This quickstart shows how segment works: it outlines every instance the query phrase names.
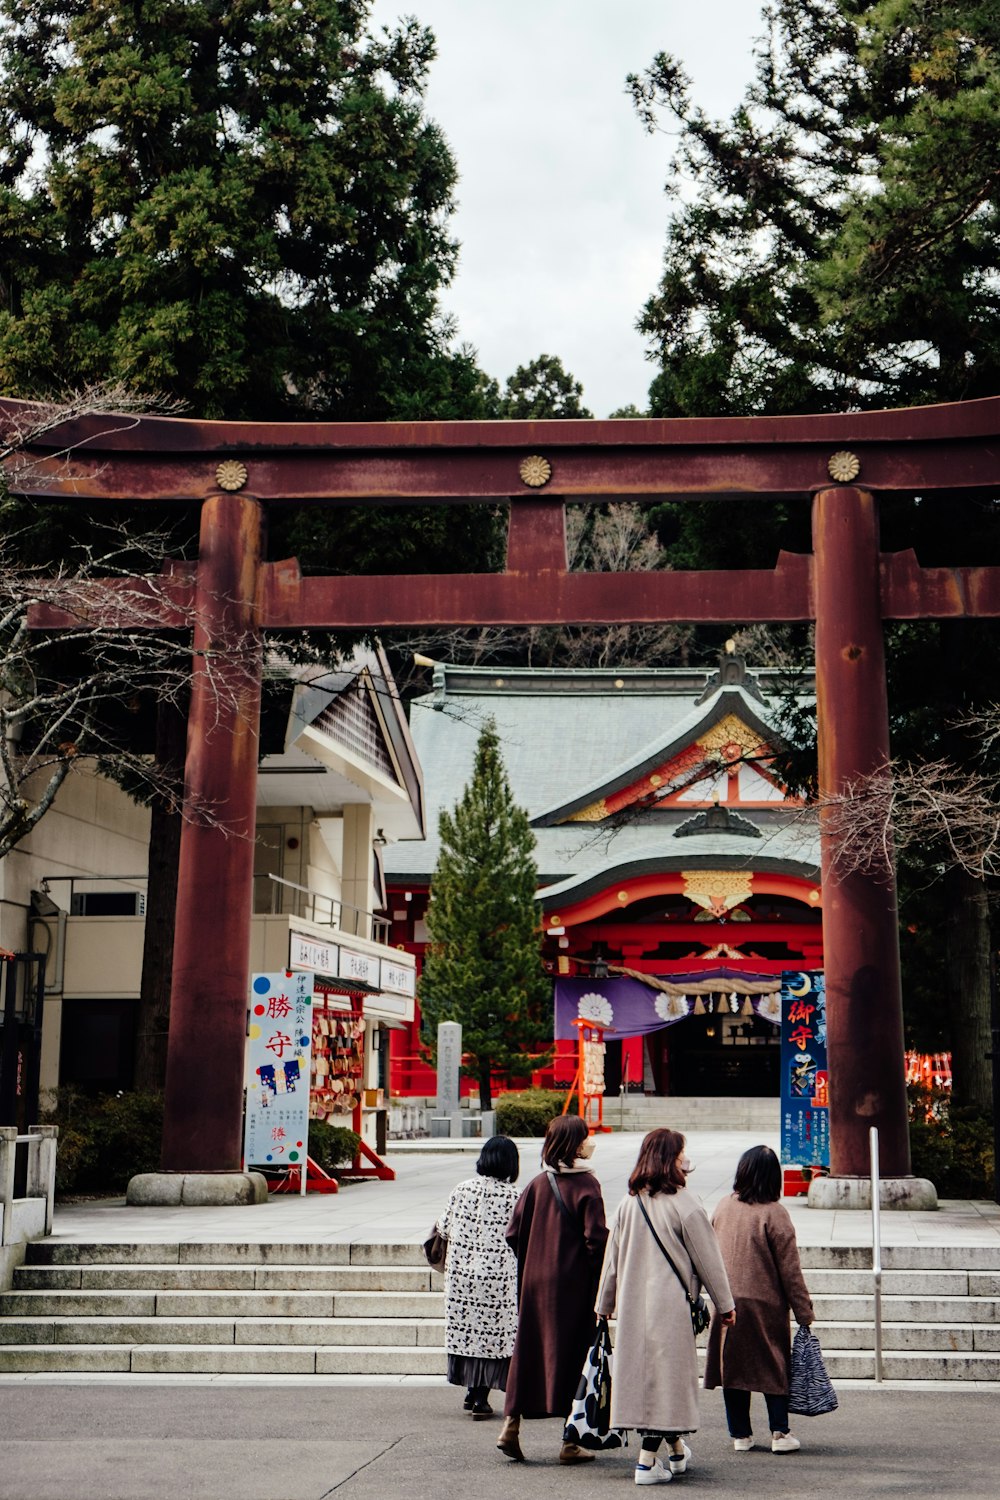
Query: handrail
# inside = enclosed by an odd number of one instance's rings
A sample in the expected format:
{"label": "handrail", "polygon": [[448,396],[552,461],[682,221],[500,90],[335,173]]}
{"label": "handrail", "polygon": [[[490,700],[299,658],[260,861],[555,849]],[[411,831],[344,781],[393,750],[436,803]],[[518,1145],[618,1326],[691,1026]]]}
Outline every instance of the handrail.
{"label": "handrail", "polygon": [[[275,886],[279,886],[299,892],[307,897],[313,914],[307,919],[341,932],[347,937],[356,936],[370,937],[375,942],[385,938],[391,925],[388,919],[379,917],[368,911],[345,902],[340,898],[315,891],[308,887],[269,873],[266,878]],[[346,910],[364,919],[364,924],[370,931],[350,931],[343,926],[343,915]],[[316,903],[325,903],[329,909],[329,917],[325,921],[316,915]],[[272,915],[280,914],[274,911],[274,900],[272,899]]]}
{"label": "handrail", "polygon": [[872,1265],[874,1285],[874,1330],[875,1376],[876,1383],[881,1383],[883,1379],[882,1336],[882,1272],[881,1249],[880,1202],[879,1146],[878,1128],[873,1126],[870,1130],[872,1238]]}

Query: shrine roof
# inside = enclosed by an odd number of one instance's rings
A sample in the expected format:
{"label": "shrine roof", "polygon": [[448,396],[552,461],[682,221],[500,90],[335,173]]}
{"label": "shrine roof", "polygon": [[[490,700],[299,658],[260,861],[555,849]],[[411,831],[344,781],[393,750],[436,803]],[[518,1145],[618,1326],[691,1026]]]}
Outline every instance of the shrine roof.
{"label": "shrine roof", "polygon": [[[478,736],[490,716],[494,719],[513,796],[533,821],[540,883],[553,885],[582,877],[589,871],[650,859],[659,867],[690,868],[734,860],[742,867],[764,868],[760,861],[777,859],[786,871],[814,880],[819,861],[817,832],[812,818],[775,806],[746,813],[762,830],[762,839],[749,839],[731,831],[690,835],[674,840],[674,831],[697,811],[697,803],[643,812],[614,823],[545,821],[555,808],[592,802],[594,789],[645,764],[650,755],[689,737],[691,730],[737,710],[742,719],[768,729],[766,705],[744,689],[718,688],[699,706],[698,701],[712,686],[706,670],[602,671],[460,668],[437,665],[434,691],[412,703],[410,726],[425,778],[428,836],[426,841],[401,841],[385,851],[386,877],[421,884],[430,879],[439,854],[438,814],[453,807],[470,779]],[[752,674],[765,693],[776,691],[780,673],[763,671]]]}

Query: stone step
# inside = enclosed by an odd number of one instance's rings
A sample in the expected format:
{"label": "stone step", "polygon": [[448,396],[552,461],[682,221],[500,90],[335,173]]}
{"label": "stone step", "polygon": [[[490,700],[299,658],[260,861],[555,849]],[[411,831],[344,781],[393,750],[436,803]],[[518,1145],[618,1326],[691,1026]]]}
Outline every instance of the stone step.
{"label": "stone step", "polygon": [[[0,1373],[59,1372],[116,1372],[139,1374],[243,1374],[442,1375],[446,1358],[442,1346],[341,1345],[277,1347],[270,1342],[256,1345],[84,1344],[0,1346]],[[997,1381],[1000,1377],[1000,1354],[965,1352],[887,1352],[883,1361],[886,1380],[964,1380]],[[823,1351],[833,1381],[874,1378],[874,1356],[870,1352]]]}
{"label": "stone step", "polygon": [[[951,1324],[923,1324],[882,1322],[883,1349],[913,1352],[939,1353],[976,1351],[985,1353],[1000,1352],[1000,1329],[990,1324],[967,1323]],[[874,1350],[874,1323],[846,1323],[817,1321],[813,1326],[824,1351]]]}
{"label": "stone step", "polygon": [[326,1292],[154,1291],[56,1291],[11,1292],[0,1296],[0,1317],[119,1317],[128,1318],[166,1316],[193,1317],[304,1317],[314,1318],[359,1317],[371,1319],[444,1316],[444,1298],[441,1292],[385,1293]]}
{"label": "stone step", "polygon": [[410,1346],[289,1346],[278,1348],[265,1343],[256,1345],[127,1345],[77,1344],[18,1346],[0,1346],[0,1373],[117,1372],[139,1374],[245,1374],[442,1375],[447,1361],[442,1347],[417,1348]]}
{"label": "stone step", "polygon": [[[295,1267],[427,1267],[420,1243],[284,1243],[192,1242],[163,1244],[143,1242],[113,1242],[101,1243],[42,1240],[28,1244],[26,1258],[28,1266],[117,1265],[179,1265],[239,1267],[252,1266]],[[966,1270],[1000,1275],[1000,1243],[958,1246],[942,1245],[883,1245],[882,1257],[884,1270]],[[799,1244],[804,1268],[871,1270],[871,1250],[862,1246],[817,1246]],[[882,1219],[884,1234],[891,1216]]]}
{"label": "stone step", "polygon": [[205,1317],[94,1318],[78,1319],[31,1317],[0,1324],[0,1347],[91,1344],[224,1345],[333,1345],[438,1348],[444,1361],[444,1319],[379,1318],[373,1322],[366,1319],[259,1318]]}
{"label": "stone step", "polygon": [[120,1291],[165,1290],[293,1291],[419,1292],[439,1289],[444,1282],[425,1265],[423,1269],[415,1267],[288,1266],[284,1267],[165,1265],[136,1266],[123,1264],[95,1265],[85,1263],[77,1265],[25,1266],[14,1269],[14,1289],[20,1291],[91,1290]]}
{"label": "stone step", "polygon": [[[965,1270],[922,1271],[916,1270],[897,1270],[883,1272],[882,1286],[884,1294],[920,1296],[964,1296],[974,1289],[970,1285],[970,1273]],[[873,1290],[872,1272],[847,1269],[809,1268],[806,1274],[811,1294],[871,1294]],[[991,1284],[975,1288],[976,1294],[991,1295],[994,1290]],[[992,1280],[989,1274],[972,1273],[978,1280],[988,1282]]]}
{"label": "stone step", "polygon": [[26,1248],[26,1262],[30,1265],[120,1264],[139,1265],[239,1265],[369,1267],[427,1267],[421,1241],[410,1243],[392,1241],[356,1243],[314,1242],[302,1243],[254,1242],[189,1242],[173,1243],[129,1242],[84,1242],[46,1239],[29,1243]]}
{"label": "stone step", "polygon": [[[944,1297],[930,1298],[882,1295],[882,1320],[901,1323],[930,1324],[961,1322],[970,1323],[991,1323],[996,1321],[1000,1307],[1000,1298]],[[837,1296],[820,1294],[812,1297],[818,1321],[833,1322],[872,1321],[874,1317],[874,1296]]]}

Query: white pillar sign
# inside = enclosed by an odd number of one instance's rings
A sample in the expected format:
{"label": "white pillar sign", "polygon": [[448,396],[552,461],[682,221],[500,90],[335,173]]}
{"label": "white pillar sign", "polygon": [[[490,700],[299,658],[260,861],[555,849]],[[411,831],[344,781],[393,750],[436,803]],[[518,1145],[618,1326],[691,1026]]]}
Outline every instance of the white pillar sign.
{"label": "white pillar sign", "polygon": [[445,1022],[438,1025],[437,1042],[437,1111],[439,1115],[456,1116],[460,1108],[460,1070],[462,1051],[462,1028],[459,1023]]}
{"label": "white pillar sign", "polygon": [[247,1063],[247,1097],[244,1154],[246,1166],[297,1167],[307,1158],[308,1137],[313,976],[310,972],[254,974],[251,981]]}

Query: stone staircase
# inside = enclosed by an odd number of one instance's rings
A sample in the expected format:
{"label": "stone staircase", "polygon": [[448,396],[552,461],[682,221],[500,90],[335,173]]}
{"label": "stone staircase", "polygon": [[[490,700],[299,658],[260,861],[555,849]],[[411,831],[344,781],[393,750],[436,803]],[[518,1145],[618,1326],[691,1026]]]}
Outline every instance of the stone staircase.
{"label": "stone staircase", "polygon": [[[27,1263],[16,1271],[13,1290],[0,1296],[0,1372],[115,1372],[128,1374],[439,1375],[445,1371],[442,1279],[428,1269],[417,1244],[282,1244],[263,1243],[89,1244],[42,1241],[29,1245]],[[883,1288],[884,1375],[891,1380],[1000,1380],[1000,1250],[990,1247],[932,1247],[886,1249]],[[869,1255],[858,1248],[802,1248],[803,1260],[818,1314],[817,1326],[832,1379],[872,1379],[874,1372],[873,1299]]]}
{"label": "stone staircase", "polygon": [[777,1137],[780,1130],[780,1102],[779,1098],[676,1096],[649,1096],[637,1093],[626,1093],[624,1097],[614,1094],[605,1096],[603,1103],[604,1120],[616,1130],[643,1133],[654,1128],[667,1127],[685,1132],[704,1130],[753,1130]]}

